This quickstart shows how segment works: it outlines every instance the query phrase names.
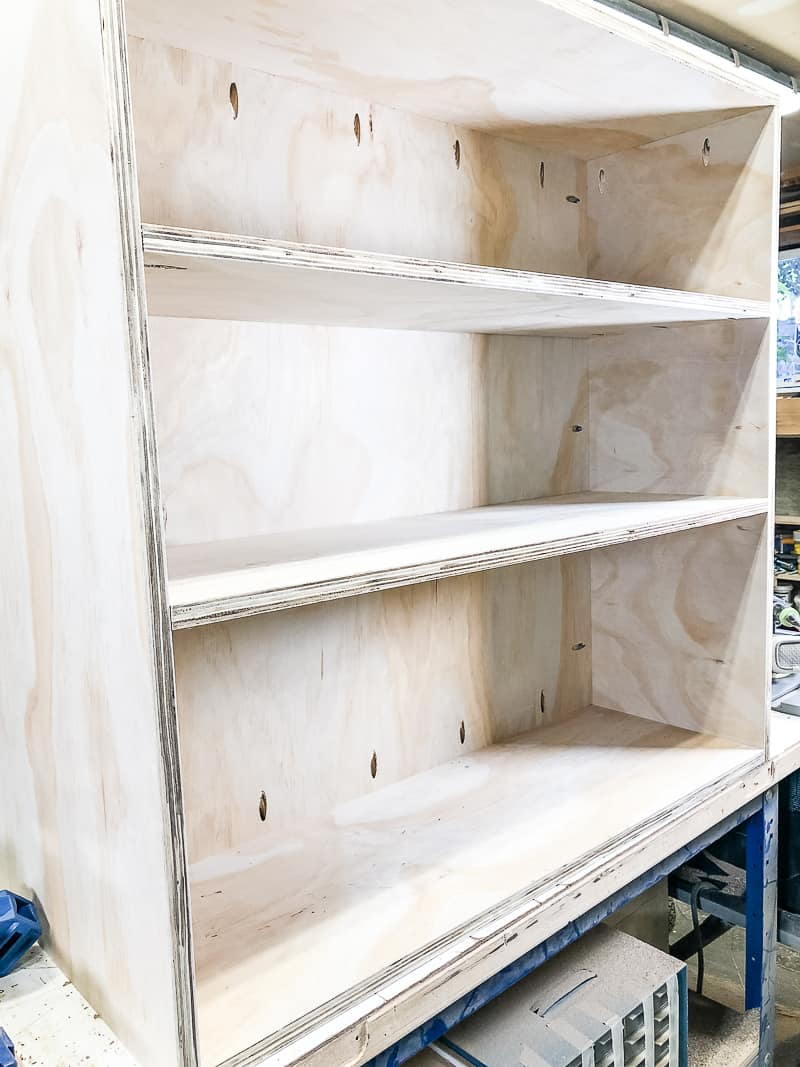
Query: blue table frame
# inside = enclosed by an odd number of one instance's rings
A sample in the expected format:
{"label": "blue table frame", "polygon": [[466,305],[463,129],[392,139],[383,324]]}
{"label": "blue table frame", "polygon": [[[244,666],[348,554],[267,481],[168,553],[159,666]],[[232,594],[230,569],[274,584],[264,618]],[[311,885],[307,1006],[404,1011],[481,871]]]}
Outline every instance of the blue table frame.
{"label": "blue table frame", "polygon": [[[777,788],[773,787],[706,832],[653,867],[642,875],[483,983],[369,1062],[365,1067],[398,1067],[497,996],[626,904],[684,864],[732,829],[746,822],[746,890],[745,901],[746,957],[745,994],[746,1008],[759,1007],[761,1015],[758,1067],[772,1067],[774,1047],[776,942],[777,918],[777,842],[778,820]],[[681,1011],[688,1010],[685,982],[681,991]]]}

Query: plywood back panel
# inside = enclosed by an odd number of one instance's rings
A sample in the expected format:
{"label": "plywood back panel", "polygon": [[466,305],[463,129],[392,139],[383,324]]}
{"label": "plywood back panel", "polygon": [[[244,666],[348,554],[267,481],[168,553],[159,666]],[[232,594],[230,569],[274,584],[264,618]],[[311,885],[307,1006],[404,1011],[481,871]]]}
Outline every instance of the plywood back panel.
{"label": "plywood back panel", "polygon": [[593,700],[604,706],[758,747],[765,745],[767,697],[768,574],[771,534],[764,516],[733,521],[710,529],[683,532],[654,540],[600,550],[592,554]]}
{"label": "plywood back panel", "polygon": [[587,489],[589,443],[586,361],[572,340],[335,329],[156,318],[150,328],[168,542],[178,544],[448,510]]}
{"label": "plywood back panel", "polygon": [[773,108],[761,108],[744,115],[633,149],[590,161],[587,165],[587,226],[588,276],[595,278],[765,300],[771,299],[773,288],[774,233],[777,224],[776,183],[779,122]]}
{"label": "plywood back panel", "polygon": [[[4,33],[0,34],[0,86],[4,100],[0,144],[0,287],[4,297],[0,326],[0,630],[3,636],[0,694],[0,884],[34,899],[45,927],[45,941],[63,970],[143,1064],[164,1067],[193,1063],[193,1040],[179,1018],[177,988],[190,965],[176,931],[174,842],[167,812],[170,789],[162,763],[165,742],[150,586],[153,562],[145,532],[151,520],[144,493],[143,414],[132,353],[120,234],[119,175],[112,166],[113,79],[102,63],[114,50],[115,8],[89,0],[60,4],[35,0],[3,12]],[[101,8],[107,37],[101,42]]]}
{"label": "plywood back panel", "polygon": [[326,815],[335,805],[584,707],[590,694],[591,655],[588,556],[582,555],[433,583],[174,634],[189,847],[192,862],[233,847],[258,836],[262,790],[267,802],[267,831],[302,817]]}
{"label": "plywood back panel", "polygon": [[770,416],[775,381],[772,332],[769,322],[753,321],[628,330],[618,337],[593,339],[590,343],[591,488],[596,490],[770,496],[775,424]]}
{"label": "plywood back panel", "polygon": [[131,38],[130,46],[142,210],[146,222],[367,250],[585,276],[585,258],[579,240],[583,205],[566,199],[581,196],[582,169],[570,158],[375,104],[371,95],[341,95],[191,53]]}

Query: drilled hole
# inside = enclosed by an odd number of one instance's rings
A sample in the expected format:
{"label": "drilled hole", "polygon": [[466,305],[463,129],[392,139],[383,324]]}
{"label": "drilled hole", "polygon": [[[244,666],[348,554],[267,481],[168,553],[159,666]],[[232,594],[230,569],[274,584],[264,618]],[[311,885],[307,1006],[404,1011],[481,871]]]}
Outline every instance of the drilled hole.
{"label": "drilled hole", "polygon": [[598,173],[598,187],[601,193],[605,191],[605,172],[603,168],[601,168]]}
{"label": "drilled hole", "polygon": [[577,433],[582,432],[583,430],[583,426],[579,424],[574,424],[571,428],[572,432]]}
{"label": "drilled hole", "polygon": [[708,166],[710,161],[710,151],[711,151],[709,138],[705,138],[702,147],[701,153],[703,164],[704,166]]}
{"label": "drilled hole", "polygon": [[539,183],[541,188],[544,188],[545,178],[545,162],[541,160],[539,170]]}
{"label": "drilled hole", "polygon": [[580,197],[573,194],[566,196],[566,201],[573,204],[578,204],[581,202]]}
{"label": "drilled hole", "polygon": [[461,155],[460,142],[457,138],[453,145],[453,149],[456,168],[460,169]]}
{"label": "drilled hole", "polygon": [[356,142],[360,147],[361,135],[361,128],[360,117],[358,113],[355,113],[354,118],[353,126]]}
{"label": "drilled hole", "polygon": [[545,695],[543,690],[540,691],[540,710],[542,715],[546,714],[545,713]]}
{"label": "drilled hole", "polygon": [[371,758],[370,765],[370,770],[371,776],[374,780],[377,775],[377,755],[375,751],[374,751]]}
{"label": "drilled hole", "polygon": [[262,822],[266,820],[267,812],[267,800],[266,795],[264,791],[262,791],[260,796],[259,805],[259,816]]}
{"label": "drilled hole", "polygon": [[585,649],[586,646],[584,642],[578,642],[572,646],[572,651],[579,651]]}
{"label": "drilled hole", "polygon": [[229,90],[229,97],[234,120],[238,118],[239,108],[239,98],[237,86],[235,82],[231,82]]}
{"label": "drilled hole", "polygon": [[463,745],[465,742],[466,733],[465,726],[465,722],[462,720],[460,724],[459,733],[460,743]]}

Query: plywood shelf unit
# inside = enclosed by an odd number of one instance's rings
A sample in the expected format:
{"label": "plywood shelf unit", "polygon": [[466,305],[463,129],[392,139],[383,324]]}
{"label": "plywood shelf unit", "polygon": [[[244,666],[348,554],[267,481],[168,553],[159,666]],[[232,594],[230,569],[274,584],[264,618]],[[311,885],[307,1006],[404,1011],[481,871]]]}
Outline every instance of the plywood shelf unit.
{"label": "plywood shelf unit", "polygon": [[656,494],[581,493],[551,498],[338,527],[174,547],[168,552],[173,627],[186,627],[507,566],[768,513],[768,499],[689,497],[660,497]]}
{"label": "plywood shelf unit", "polygon": [[[147,1067],[357,1067],[716,821],[758,784],[766,758],[774,391],[772,320],[780,87],[591,0],[291,0],[98,0],[17,4],[24,31],[0,37],[0,77],[22,118],[0,146],[9,210],[0,219],[0,274],[9,311],[0,324],[11,370],[3,400],[4,604],[11,611],[0,730],[9,751],[3,804],[23,831],[13,853],[0,849],[0,880],[40,900],[59,964]],[[148,923],[141,923],[141,885],[148,885]]]}
{"label": "plywood shelf unit", "polygon": [[363,252],[145,225],[143,235],[149,306],[153,315],[397,329],[533,334],[597,332],[632,325],[769,317],[769,303],[595,280]]}

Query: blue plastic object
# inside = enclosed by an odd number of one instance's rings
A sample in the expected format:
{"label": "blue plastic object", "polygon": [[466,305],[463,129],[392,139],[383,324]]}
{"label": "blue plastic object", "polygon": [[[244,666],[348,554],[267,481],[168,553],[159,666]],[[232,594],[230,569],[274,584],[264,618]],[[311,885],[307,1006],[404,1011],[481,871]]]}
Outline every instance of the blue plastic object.
{"label": "blue plastic object", "polygon": [[4,1029],[0,1026],[0,1067],[18,1067],[16,1058],[14,1045],[10,1038]]}
{"label": "blue plastic object", "polygon": [[[0,894],[0,978],[10,974],[20,960],[39,938],[42,932],[41,925],[34,905],[31,901],[4,889]],[[0,1067],[4,1066],[0,1059]]]}

